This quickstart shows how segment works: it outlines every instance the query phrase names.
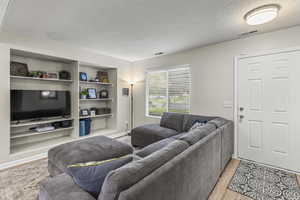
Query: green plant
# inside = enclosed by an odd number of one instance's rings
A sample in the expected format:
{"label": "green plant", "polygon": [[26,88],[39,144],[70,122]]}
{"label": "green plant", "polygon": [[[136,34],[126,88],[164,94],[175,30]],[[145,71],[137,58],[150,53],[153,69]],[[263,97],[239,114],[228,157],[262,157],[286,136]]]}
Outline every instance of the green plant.
{"label": "green plant", "polygon": [[85,90],[81,91],[80,94],[81,96],[85,96],[88,95],[88,92]]}

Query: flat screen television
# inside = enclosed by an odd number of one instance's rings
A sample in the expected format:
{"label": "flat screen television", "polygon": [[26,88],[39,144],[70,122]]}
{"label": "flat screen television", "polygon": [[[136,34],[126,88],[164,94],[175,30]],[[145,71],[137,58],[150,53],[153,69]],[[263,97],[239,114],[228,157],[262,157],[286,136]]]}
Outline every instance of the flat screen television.
{"label": "flat screen television", "polygon": [[70,91],[64,91],[30,90],[11,90],[11,120],[16,121],[46,118],[55,117],[62,117],[69,116],[71,112],[71,108]]}

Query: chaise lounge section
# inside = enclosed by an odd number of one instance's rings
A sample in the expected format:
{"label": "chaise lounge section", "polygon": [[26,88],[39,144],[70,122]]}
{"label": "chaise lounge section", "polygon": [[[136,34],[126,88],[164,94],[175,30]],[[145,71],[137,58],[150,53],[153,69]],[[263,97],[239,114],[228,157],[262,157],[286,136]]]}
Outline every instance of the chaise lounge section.
{"label": "chaise lounge section", "polygon": [[134,128],[131,132],[131,142],[133,146],[141,148],[161,140],[175,136],[181,134],[187,133],[194,123],[197,122],[205,123],[217,117],[204,116],[185,114],[171,113],[165,112],[161,118],[160,124],[149,124],[141,126]]}

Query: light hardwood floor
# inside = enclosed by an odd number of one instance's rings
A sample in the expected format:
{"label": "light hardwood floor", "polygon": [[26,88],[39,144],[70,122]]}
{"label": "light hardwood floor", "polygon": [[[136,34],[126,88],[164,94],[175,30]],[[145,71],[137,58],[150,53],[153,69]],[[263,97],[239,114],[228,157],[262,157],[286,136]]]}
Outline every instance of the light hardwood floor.
{"label": "light hardwood floor", "polygon": [[[227,187],[229,184],[233,175],[234,175],[235,171],[239,164],[239,161],[235,159],[232,159],[228,164],[222,175],[219,180],[213,191],[210,196],[208,200],[254,200],[251,198],[247,197],[240,194],[227,189]],[[297,176],[298,182],[299,184],[300,182],[300,177],[299,175]]]}

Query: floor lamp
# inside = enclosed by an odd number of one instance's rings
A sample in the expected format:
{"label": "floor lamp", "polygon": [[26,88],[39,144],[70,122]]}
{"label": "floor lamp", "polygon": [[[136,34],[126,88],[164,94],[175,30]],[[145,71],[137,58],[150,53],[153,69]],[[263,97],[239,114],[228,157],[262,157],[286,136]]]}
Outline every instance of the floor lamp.
{"label": "floor lamp", "polygon": [[130,110],[130,133],[129,131],[128,135],[131,135],[131,131],[133,128],[133,88],[134,84],[132,81],[130,84],[130,96],[131,94],[130,103],[131,103]]}

